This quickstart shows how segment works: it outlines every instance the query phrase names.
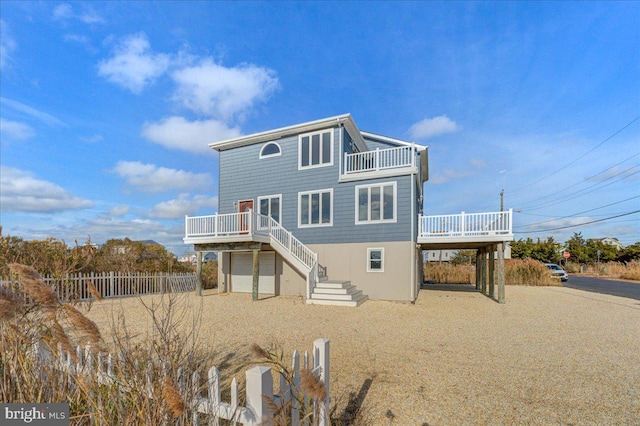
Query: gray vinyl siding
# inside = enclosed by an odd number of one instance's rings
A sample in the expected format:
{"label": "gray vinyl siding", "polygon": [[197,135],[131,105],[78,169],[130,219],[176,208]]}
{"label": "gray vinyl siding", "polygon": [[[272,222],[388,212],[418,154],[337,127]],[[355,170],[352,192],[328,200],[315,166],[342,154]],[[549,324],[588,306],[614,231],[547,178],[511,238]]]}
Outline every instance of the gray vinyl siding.
{"label": "gray vinyl siding", "polygon": [[[232,203],[246,199],[254,199],[254,208],[258,208],[257,197],[269,195],[282,194],[282,225],[305,244],[353,243],[362,242],[411,241],[416,239],[412,232],[411,222],[416,213],[412,209],[411,199],[414,195],[414,188],[411,184],[412,175],[343,183],[338,183],[341,160],[343,154],[344,138],[340,138],[341,129],[335,128],[333,132],[333,165],[329,166],[298,170],[298,136],[285,137],[276,141],[280,145],[282,155],[259,160],[260,150],[266,142],[220,151],[219,168],[219,213],[230,213],[238,211]],[[367,224],[355,225],[355,186],[387,182],[397,181],[397,223]],[[329,226],[302,228],[298,228],[298,192],[323,190],[333,188],[333,225]]]}

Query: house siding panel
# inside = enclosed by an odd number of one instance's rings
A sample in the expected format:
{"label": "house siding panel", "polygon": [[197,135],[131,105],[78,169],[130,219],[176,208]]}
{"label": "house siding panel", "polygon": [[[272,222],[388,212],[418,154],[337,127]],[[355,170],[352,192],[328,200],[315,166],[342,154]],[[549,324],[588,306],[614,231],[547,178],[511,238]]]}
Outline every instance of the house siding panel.
{"label": "house siding panel", "polygon": [[[298,136],[292,136],[277,140],[282,150],[282,155],[259,160],[260,151],[266,142],[232,149],[220,152],[219,171],[219,213],[237,212],[237,208],[232,203],[245,199],[252,199],[256,202],[257,197],[277,193],[282,193],[282,224],[305,244],[353,243],[379,241],[415,241],[415,228],[412,234],[411,222],[415,220],[411,200],[415,193],[410,180],[415,178],[409,175],[390,178],[352,182],[338,183],[341,162],[337,156],[342,156],[344,139],[340,137],[341,128],[335,128],[333,132],[333,165],[329,166],[298,170]],[[397,181],[397,204],[396,223],[365,224],[355,225],[355,187],[358,185]],[[333,226],[298,228],[298,192],[319,190],[333,188]]]}

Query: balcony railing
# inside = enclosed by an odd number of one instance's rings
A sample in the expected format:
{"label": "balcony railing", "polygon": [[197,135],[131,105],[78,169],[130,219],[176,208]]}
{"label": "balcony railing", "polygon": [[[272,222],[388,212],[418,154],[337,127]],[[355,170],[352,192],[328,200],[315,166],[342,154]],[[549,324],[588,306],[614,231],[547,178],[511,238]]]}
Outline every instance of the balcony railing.
{"label": "balcony railing", "polygon": [[508,237],[512,236],[512,209],[507,211],[483,213],[465,213],[449,215],[420,216],[419,225],[419,238],[484,237],[494,237],[501,236]]}
{"label": "balcony railing", "polygon": [[411,167],[416,165],[416,158],[414,146],[403,146],[399,147],[386,149],[377,149],[373,151],[367,151],[350,154],[344,153],[344,175],[372,171],[405,167]]}
{"label": "balcony railing", "polygon": [[268,226],[258,222],[265,222],[259,216],[250,211],[248,212],[212,215],[206,216],[186,217],[185,222],[185,235],[187,238],[196,237],[225,237],[251,234],[256,233],[268,235]]}

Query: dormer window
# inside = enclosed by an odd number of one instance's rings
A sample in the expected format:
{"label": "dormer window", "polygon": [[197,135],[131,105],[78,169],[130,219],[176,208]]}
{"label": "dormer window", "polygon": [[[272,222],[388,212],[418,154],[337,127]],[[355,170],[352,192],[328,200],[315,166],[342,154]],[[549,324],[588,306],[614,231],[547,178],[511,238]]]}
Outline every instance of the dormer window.
{"label": "dormer window", "polygon": [[279,144],[275,142],[270,142],[265,144],[262,148],[260,152],[260,156],[259,157],[260,159],[265,158],[273,157],[282,155],[281,154],[281,148]]}

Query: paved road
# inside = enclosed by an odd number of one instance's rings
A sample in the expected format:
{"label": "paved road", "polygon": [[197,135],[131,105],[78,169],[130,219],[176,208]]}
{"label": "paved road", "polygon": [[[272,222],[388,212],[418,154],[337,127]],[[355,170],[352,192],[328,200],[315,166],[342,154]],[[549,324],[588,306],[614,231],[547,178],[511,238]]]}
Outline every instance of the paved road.
{"label": "paved road", "polygon": [[569,281],[561,283],[565,287],[587,291],[612,295],[640,300],[640,283],[611,280],[606,280],[598,278],[570,275]]}

